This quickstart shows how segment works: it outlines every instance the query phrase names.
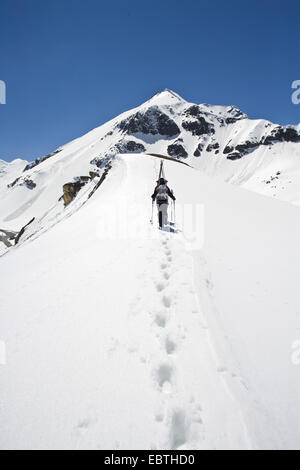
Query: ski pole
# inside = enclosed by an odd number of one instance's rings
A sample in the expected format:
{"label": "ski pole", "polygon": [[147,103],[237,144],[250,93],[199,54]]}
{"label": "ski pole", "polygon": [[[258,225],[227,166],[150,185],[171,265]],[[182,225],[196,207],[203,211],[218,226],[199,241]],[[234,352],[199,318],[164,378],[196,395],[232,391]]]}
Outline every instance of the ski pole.
{"label": "ski pole", "polygon": [[152,199],[152,211],[150,223],[153,224],[153,212],[154,202]]}
{"label": "ski pole", "polygon": [[174,207],[174,226],[176,223],[176,216],[175,205],[175,201],[173,201]]}

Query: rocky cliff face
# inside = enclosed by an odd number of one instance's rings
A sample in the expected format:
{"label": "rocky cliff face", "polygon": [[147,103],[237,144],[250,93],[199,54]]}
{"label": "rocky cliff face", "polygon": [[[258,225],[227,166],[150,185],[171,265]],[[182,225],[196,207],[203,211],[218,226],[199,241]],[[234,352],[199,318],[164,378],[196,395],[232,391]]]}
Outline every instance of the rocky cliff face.
{"label": "rocky cliff face", "polygon": [[[279,143],[300,143],[300,126],[279,126],[263,120],[252,121],[248,116],[235,106],[217,106],[205,104],[192,104],[187,102],[175,93],[169,90],[165,90],[134,110],[125,113],[103,126],[105,132],[101,134],[101,126],[99,130],[100,137],[97,147],[101,150],[98,155],[94,155],[89,161],[91,165],[104,166],[111,161],[116,153],[126,153],[159,152],[179,159],[196,158],[217,155],[219,163],[223,159],[233,162],[244,157],[260,148],[269,148]],[[28,189],[33,189],[36,183],[30,172],[34,169],[50,159],[57,159],[65,147],[61,148],[26,165],[24,169],[26,176],[10,183],[10,188],[23,183]],[[95,129],[92,133],[99,131]]]}
{"label": "rocky cliff face", "polygon": [[68,183],[63,184],[63,196],[62,196],[64,203],[65,206],[69,205],[74,199],[82,188],[84,186],[85,186],[90,179],[90,177],[86,176],[80,176],[73,181]]}
{"label": "rocky cliff face", "polygon": [[[110,145],[98,158],[97,162],[112,157],[116,153],[135,153],[151,151],[160,151],[178,159],[211,155],[218,155],[219,160],[225,159],[232,162],[242,158],[260,147],[274,146],[278,143],[289,142],[296,143],[300,141],[300,131],[299,126],[279,126],[263,120],[252,121],[248,116],[235,106],[215,106],[204,104],[198,105],[188,103],[171,91],[167,90],[157,95],[140,107],[138,111],[129,112],[125,118],[121,117],[116,119],[111,131],[102,139],[103,143],[111,141],[113,137],[118,140],[114,145]],[[253,132],[253,123],[256,128]]]}
{"label": "rocky cliff face", "polygon": [[121,131],[130,135],[139,134],[146,134],[158,135],[162,136],[173,137],[179,134],[180,130],[176,123],[166,114],[160,110],[158,106],[151,106],[144,111],[140,111],[136,113],[128,118],[120,122],[119,127]]}

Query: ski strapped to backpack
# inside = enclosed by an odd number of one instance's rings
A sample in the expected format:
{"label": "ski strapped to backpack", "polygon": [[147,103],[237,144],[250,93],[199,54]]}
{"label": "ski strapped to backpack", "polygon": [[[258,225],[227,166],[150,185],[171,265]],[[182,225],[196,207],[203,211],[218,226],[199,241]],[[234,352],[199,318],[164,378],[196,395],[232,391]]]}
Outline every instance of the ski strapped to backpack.
{"label": "ski strapped to backpack", "polygon": [[[159,223],[160,228],[163,228],[163,226],[174,225],[174,222],[172,222],[175,218],[175,207],[174,202],[176,198],[173,193],[170,189],[167,184],[168,183],[165,177],[163,161],[161,161],[160,165],[159,176],[157,181],[157,185],[152,196],[152,211],[150,223],[154,222],[153,221],[153,204],[156,199],[157,204]],[[168,221],[168,214],[169,196],[172,201],[171,206],[171,221]],[[174,213],[174,218],[172,217]]]}

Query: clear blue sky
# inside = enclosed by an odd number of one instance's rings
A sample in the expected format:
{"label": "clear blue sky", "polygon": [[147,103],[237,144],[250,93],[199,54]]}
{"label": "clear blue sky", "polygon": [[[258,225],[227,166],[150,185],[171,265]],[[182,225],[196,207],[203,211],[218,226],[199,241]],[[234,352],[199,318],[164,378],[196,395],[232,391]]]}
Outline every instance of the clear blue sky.
{"label": "clear blue sky", "polygon": [[0,79],[7,83],[7,105],[0,105],[0,158],[8,160],[18,157],[32,160],[79,136],[124,111],[140,104],[165,88],[170,88],[191,102],[230,105],[237,105],[252,118],[264,118],[283,124],[300,122],[300,105],[291,104],[291,82],[300,78],[300,0],[214,0],[0,0]]}

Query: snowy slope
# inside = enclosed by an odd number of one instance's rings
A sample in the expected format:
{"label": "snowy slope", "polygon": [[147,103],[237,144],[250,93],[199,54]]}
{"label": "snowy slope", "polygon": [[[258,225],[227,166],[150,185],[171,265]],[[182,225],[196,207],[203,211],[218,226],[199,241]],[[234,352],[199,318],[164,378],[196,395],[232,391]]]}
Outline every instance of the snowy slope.
{"label": "snowy slope", "polygon": [[[299,446],[298,399],[300,389],[298,369],[291,361],[292,346],[299,338],[299,297],[296,284],[299,274],[299,150],[300,126],[281,127],[263,120],[251,120],[237,108],[188,103],[174,92],[166,90],[139,106],[31,163],[21,160],[10,163],[0,161],[0,242],[0,277],[0,340],[7,344],[7,366],[0,366],[0,448],[294,448]],[[145,153],[163,153],[190,165],[165,161],[167,176],[177,196],[178,233],[160,233],[149,224],[151,209],[149,202],[160,161]],[[63,198],[66,184],[81,187],[74,200],[66,207]],[[12,238],[28,221],[32,221],[14,248]]]}
{"label": "snowy slope", "polygon": [[211,176],[219,176],[226,181],[263,194],[298,204],[300,200],[300,144],[300,125],[281,127],[264,120],[251,120],[244,113],[234,106],[195,105],[187,102],[173,91],[165,90],[138,107],[122,114],[114,119],[32,163],[23,162],[16,172],[16,164],[6,165],[5,179],[1,177],[2,163],[0,167],[0,229],[13,230],[17,231],[33,217],[40,218],[49,210],[62,211],[58,201],[62,194],[62,186],[77,177],[89,175],[90,171],[100,170],[119,153],[162,153],[176,158],[180,158]]}
{"label": "snowy slope", "polygon": [[17,159],[9,163],[0,159],[0,182],[2,190],[4,186],[4,185],[9,183],[10,182],[12,178],[19,176],[21,173],[25,168],[28,163],[27,161],[21,159]]}
{"label": "snowy slope", "polygon": [[[299,338],[299,252],[300,220],[298,207],[258,195],[205,176],[202,172],[171,161],[165,163],[167,178],[177,197],[177,233],[160,232],[149,223],[151,212],[149,199],[159,167],[159,159],[141,155],[117,155],[104,183],[88,201],[86,195],[95,183],[91,181],[66,209],[60,208],[58,183],[66,182],[66,177],[82,174],[83,165],[87,165],[99,138],[98,131],[94,131],[31,170],[41,182],[40,195],[25,211],[27,219],[36,212],[41,215],[50,202],[54,204],[52,215],[41,218],[28,238],[0,259],[0,331],[7,348],[7,366],[0,366],[0,448],[84,448],[157,449],[299,448],[300,436],[299,413],[300,369],[291,362],[292,343]],[[11,219],[21,224],[25,218],[21,212]],[[24,196],[26,187],[17,188]],[[196,237],[191,222],[197,226]],[[40,237],[35,230],[45,231]]]}

